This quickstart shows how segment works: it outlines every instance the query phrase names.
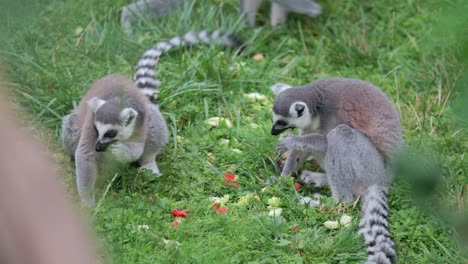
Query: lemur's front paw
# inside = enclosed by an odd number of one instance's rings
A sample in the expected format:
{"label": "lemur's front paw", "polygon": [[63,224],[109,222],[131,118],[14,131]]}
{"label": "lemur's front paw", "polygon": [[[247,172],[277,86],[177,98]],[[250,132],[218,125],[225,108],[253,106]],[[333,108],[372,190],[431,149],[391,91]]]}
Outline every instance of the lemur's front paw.
{"label": "lemur's front paw", "polygon": [[118,161],[123,162],[129,162],[133,161],[133,157],[131,155],[128,151],[126,147],[123,143],[117,142],[109,146],[110,151],[115,157]]}
{"label": "lemur's front paw", "polygon": [[285,152],[291,149],[294,141],[295,137],[294,135],[289,133],[290,134],[286,134],[283,139],[278,142],[277,146],[277,150],[280,154],[281,153]]}
{"label": "lemur's front paw", "polygon": [[325,186],[328,184],[328,180],[326,175],[325,173],[306,171],[308,170],[304,170],[300,175],[300,180],[305,183],[307,184],[309,183],[313,183],[315,187],[320,187]]}

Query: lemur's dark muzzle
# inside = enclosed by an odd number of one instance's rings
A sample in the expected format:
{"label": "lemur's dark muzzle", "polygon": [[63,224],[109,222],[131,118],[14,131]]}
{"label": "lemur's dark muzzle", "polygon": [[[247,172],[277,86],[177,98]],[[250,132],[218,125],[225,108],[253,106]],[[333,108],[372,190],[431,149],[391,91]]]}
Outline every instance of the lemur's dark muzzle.
{"label": "lemur's dark muzzle", "polygon": [[110,143],[103,143],[99,141],[98,141],[95,146],[95,150],[98,152],[102,152],[106,150],[106,149],[109,144]]}
{"label": "lemur's dark muzzle", "polygon": [[279,127],[279,126],[275,124],[276,125],[273,125],[271,132],[272,135],[276,135],[275,136],[280,134],[286,130],[288,128],[283,127]]}

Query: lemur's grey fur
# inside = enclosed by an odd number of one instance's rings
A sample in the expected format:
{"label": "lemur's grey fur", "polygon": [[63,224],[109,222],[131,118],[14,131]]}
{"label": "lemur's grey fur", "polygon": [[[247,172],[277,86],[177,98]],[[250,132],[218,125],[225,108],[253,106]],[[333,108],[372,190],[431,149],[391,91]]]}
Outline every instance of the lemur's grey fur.
{"label": "lemur's grey fur", "polygon": [[[137,17],[146,18],[154,16],[161,17],[167,15],[172,11],[184,6],[185,0],[140,0],[122,8],[121,19],[121,27],[127,32],[131,32],[131,25],[133,20]],[[288,12],[293,12],[307,15],[312,17],[317,16],[321,13],[321,6],[316,2],[309,0],[271,0],[271,25],[274,26],[286,22]],[[247,23],[251,26],[255,25],[256,15],[262,1],[263,0],[239,0],[239,8],[240,14],[246,14],[247,18]]]}
{"label": "lemur's grey fur", "polygon": [[133,20],[137,17],[146,18],[154,16],[162,17],[179,8],[184,4],[185,0],[142,0],[129,4],[122,8],[121,19],[121,25],[123,29],[127,32],[131,32],[131,25]]}
{"label": "lemur's grey fur", "polygon": [[149,169],[155,173],[160,174],[159,170],[155,161],[157,155],[168,142],[168,131],[166,123],[158,107],[155,103],[155,96],[159,91],[159,82],[156,78],[155,65],[162,53],[176,47],[200,44],[217,44],[232,47],[240,46],[240,42],[231,34],[217,30],[212,32],[204,31],[197,33],[190,32],[182,36],[175,37],[167,41],[162,41],[145,51],[138,62],[134,81],[121,75],[113,74],[96,81],[82,99],[79,107],[70,114],[64,117],[62,121],[62,141],[67,153],[75,158],[78,193],[84,204],[89,206],[94,204],[94,187],[98,173],[110,159],[125,163],[137,161],[142,168]]}
{"label": "lemur's grey fur", "polygon": [[300,136],[287,135],[278,144],[277,149],[281,152],[289,150],[290,152],[282,172],[282,176],[287,176],[296,170],[309,155],[313,155],[319,162],[325,173],[302,171],[301,180],[315,182],[317,186],[329,185],[334,199],[338,201],[351,202],[354,196],[364,197],[363,214],[359,232],[364,235],[368,250],[368,263],[392,263],[397,257],[388,228],[388,209],[386,197],[387,187],[393,180],[391,169],[392,160],[400,149],[403,141],[400,119],[388,97],[374,85],[361,80],[341,78],[327,78],[296,88],[283,84],[273,85],[272,90],[277,94],[273,108],[273,121],[272,134],[277,135],[289,128],[299,128]]}
{"label": "lemur's grey fur", "polygon": [[[321,13],[321,6],[317,3],[313,1],[309,0],[271,0],[271,11],[270,22],[272,26],[276,26],[279,24],[286,22],[288,12],[293,12],[307,15],[312,17],[317,16]],[[247,21],[250,26],[255,25],[256,17],[257,12],[260,7],[262,0],[239,0],[240,6],[240,10],[241,14],[245,13],[247,17]]]}

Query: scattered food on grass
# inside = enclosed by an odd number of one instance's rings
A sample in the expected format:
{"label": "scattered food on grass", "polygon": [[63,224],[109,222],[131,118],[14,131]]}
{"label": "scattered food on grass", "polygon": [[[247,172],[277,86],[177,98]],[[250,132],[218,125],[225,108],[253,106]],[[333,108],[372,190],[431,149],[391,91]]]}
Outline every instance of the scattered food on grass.
{"label": "scattered food on grass", "polygon": [[182,143],[184,139],[185,138],[179,135],[177,135],[176,138],[176,140],[178,144],[182,144]]}
{"label": "scattered food on grass", "polygon": [[233,72],[237,72],[241,70],[240,69],[245,67],[246,63],[244,62],[235,62],[231,67],[230,65],[229,70]]}
{"label": "scattered food on grass", "polygon": [[219,140],[219,144],[223,146],[229,145],[230,141],[229,139],[225,139],[223,138]]}
{"label": "scattered food on grass", "polygon": [[239,197],[239,199],[236,205],[240,207],[244,207],[250,204],[254,199],[258,201],[260,200],[260,197],[257,195],[251,194],[253,193],[249,193],[243,196]]}
{"label": "scattered food on grass", "polygon": [[147,225],[138,225],[137,228],[138,231],[147,230],[149,230],[149,226]]}
{"label": "scattered food on grass", "polygon": [[262,53],[258,53],[253,56],[253,60],[258,61],[260,61],[264,59],[264,55]]}
{"label": "scattered food on grass", "polygon": [[338,221],[326,221],[325,223],[324,221],[324,226],[329,229],[336,229],[340,226],[339,225]]}
{"label": "scattered food on grass", "polygon": [[226,207],[221,207],[214,210],[216,210],[216,211],[222,214],[226,214],[228,210]]}
{"label": "scattered food on grass", "polygon": [[188,210],[183,209],[185,210],[183,210],[173,209],[172,214],[175,217],[187,217],[185,216],[191,212]]}
{"label": "scattered food on grass", "polygon": [[224,173],[224,184],[228,186],[232,187],[236,189],[239,187],[239,183],[236,183],[237,177],[235,174],[228,173]]}
{"label": "scattered food on grass", "polygon": [[204,123],[212,127],[217,127],[224,123],[227,126],[225,127],[231,128],[232,126],[232,124],[230,120],[226,118],[222,117],[212,117],[205,120]]}
{"label": "scattered food on grass", "polygon": [[172,226],[176,228],[178,227],[181,222],[182,224],[182,218],[178,218],[170,224],[172,225]]}
{"label": "scattered food on grass", "polygon": [[279,207],[282,205],[280,198],[274,196],[269,199],[268,200],[268,209],[270,209],[268,216],[273,217],[280,217],[283,209]]}
{"label": "scattered food on grass", "polygon": [[216,209],[221,207],[225,207],[225,204],[229,201],[230,197],[229,195],[225,195],[222,197],[211,197],[209,198],[212,203],[210,206],[211,208]]}
{"label": "scattered food on grass", "polygon": [[268,200],[268,205],[273,208],[276,208],[281,206],[282,204],[281,200],[280,199],[280,198],[274,196],[269,199]]}
{"label": "scattered food on grass", "polygon": [[245,98],[252,102],[259,101],[267,101],[268,99],[268,97],[262,94],[255,92],[251,92],[253,93],[247,93],[243,95]]}
{"label": "scattered food on grass", "polygon": [[342,215],[339,221],[341,226],[348,227],[350,226],[352,221],[352,217],[348,215],[344,214],[345,215]]}
{"label": "scattered food on grass", "polygon": [[273,217],[277,217],[281,216],[282,212],[283,209],[281,208],[274,208],[276,209],[271,209],[268,214],[268,216]]}
{"label": "scattered food on grass", "polygon": [[243,153],[240,149],[236,148],[232,148],[234,149],[231,149],[231,151],[238,154],[242,154]]}
{"label": "scattered food on grass", "polygon": [[80,26],[78,26],[75,30],[75,35],[79,35],[83,32],[83,28]]}
{"label": "scattered food on grass", "polygon": [[324,222],[324,226],[328,228],[329,229],[336,229],[342,226],[347,227],[349,227],[350,226],[352,221],[352,217],[348,215],[345,214],[340,217],[339,222],[337,221],[328,221]]}
{"label": "scattered food on grass", "polygon": [[176,249],[180,249],[181,243],[177,241],[173,240],[167,240],[163,238],[162,240],[163,244],[167,247],[174,247]]}

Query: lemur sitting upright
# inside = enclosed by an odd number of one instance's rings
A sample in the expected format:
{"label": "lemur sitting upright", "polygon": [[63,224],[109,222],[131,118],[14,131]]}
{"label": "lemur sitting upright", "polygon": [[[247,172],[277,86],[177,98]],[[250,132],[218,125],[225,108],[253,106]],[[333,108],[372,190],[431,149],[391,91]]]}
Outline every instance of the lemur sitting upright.
{"label": "lemur sitting upright", "polygon": [[79,107],[70,114],[64,117],[62,123],[62,141],[66,151],[75,158],[78,194],[85,205],[91,206],[95,203],[94,188],[97,176],[107,159],[112,159],[125,163],[137,161],[142,168],[149,169],[155,173],[160,174],[159,170],[155,161],[157,155],[168,142],[168,131],[166,123],[158,107],[155,103],[155,96],[159,91],[159,82],[155,77],[156,73],[154,68],[161,54],[175,47],[188,46],[199,44],[217,44],[232,47],[237,47],[241,44],[233,35],[217,30],[212,32],[204,31],[197,33],[190,32],[182,36],[178,36],[166,41],[162,41],[145,51],[138,63],[134,81],[127,77],[116,74],[109,75],[95,82],[82,99]]}
{"label": "lemur sitting upright", "polygon": [[273,126],[271,132],[275,136],[290,128],[299,128],[300,136],[287,135],[278,144],[277,149],[281,152],[289,150],[289,154],[282,172],[282,176],[288,176],[298,168],[309,155],[313,155],[326,173],[318,173],[302,171],[301,180],[313,182],[320,186],[329,184],[333,198],[337,201],[351,202],[354,195],[364,197],[363,213],[359,232],[364,236],[368,249],[368,263],[392,263],[396,258],[394,243],[388,230],[388,221],[387,188],[394,178],[391,172],[392,161],[402,147],[402,130],[399,117],[388,97],[374,85],[361,80],[341,78],[329,78],[316,81],[308,85],[295,88],[284,84],[276,84],[272,88],[276,95],[273,111]]}

